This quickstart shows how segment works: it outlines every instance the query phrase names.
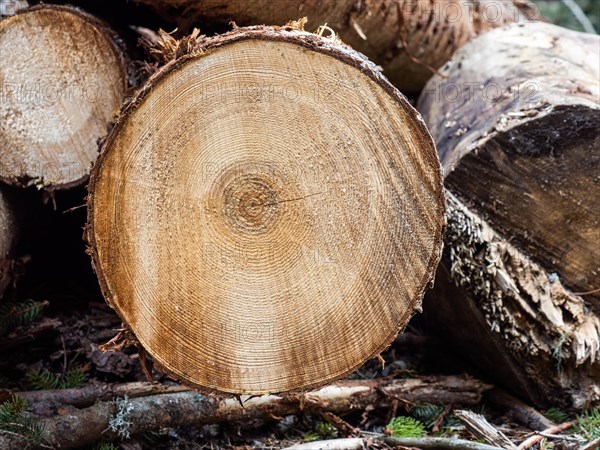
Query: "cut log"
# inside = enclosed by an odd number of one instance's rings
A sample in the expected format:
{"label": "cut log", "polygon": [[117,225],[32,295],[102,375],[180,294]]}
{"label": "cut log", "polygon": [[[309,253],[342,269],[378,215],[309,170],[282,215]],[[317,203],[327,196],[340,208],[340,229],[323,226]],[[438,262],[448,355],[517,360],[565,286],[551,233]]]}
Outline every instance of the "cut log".
{"label": "cut log", "polygon": [[337,41],[290,28],[251,27],[205,41],[202,48],[167,65],[139,92],[111,133],[89,182],[88,241],[104,296],[163,370],[198,390],[254,394],[306,389],[344,376],[388,346],[419,306],[439,260],[444,222],[444,204],[439,165],[431,139],[418,114],[369,61]]}
{"label": "cut log", "polygon": [[109,125],[122,104],[127,86],[127,78],[123,57],[112,33],[101,22],[89,15],[70,7],[44,5],[23,11],[0,22],[0,52],[2,59],[0,70],[0,179],[13,185],[24,186],[34,185],[48,190],[66,188],[85,182],[98,153],[98,139],[107,134]]}
{"label": "cut log", "polygon": [[15,213],[12,203],[5,191],[5,188],[0,187],[0,301],[6,289],[11,284],[14,266],[15,248],[17,243],[18,229]]}
{"label": "cut log", "polygon": [[556,279],[496,232],[483,220],[467,208],[452,193],[447,193],[448,225],[443,263],[438,270],[434,288],[427,296],[425,307],[426,318],[432,327],[450,338],[465,356],[493,376],[497,382],[543,408],[555,406],[583,408],[600,400],[600,317],[588,308],[584,298],[573,294]]}
{"label": "cut log", "polygon": [[191,23],[227,23],[234,21],[241,26],[262,24],[279,25],[306,16],[313,31],[320,25],[326,24],[335,30],[345,42],[383,67],[384,73],[396,87],[408,94],[418,94],[432,74],[450,59],[453,53],[473,37],[485,31],[509,23],[535,17],[535,11],[527,1],[519,0],[411,0],[358,2],[354,0],[280,0],[275,2],[270,0],[204,0],[200,1],[180,0],[137,0],[153,5],[164,15],[176,21],[184,28]]}
{"label": "cut log", "polygon": [[446,256],[436,278],[436,289],[431,294],[428,317],[476,363],[487,370],[499,383],[543,407],[560,405],[581,407],[600,399],[599,377],[600,311],[597,293],[586,295],[600,286],[600,237],[600,137],[599,72],[600,38],[541,23],[509,26],[480,36],[461,49],[441,75],[431,79],[418,104],[436,140],[445,171],[445,184],[457,196],[450,201]]}
{"label": "cut log", "polygon": [[585,297],[590,307],[600,314],[600,36],[571,31],[548,24],[513,25],[493,31],[471,42],[459,52],[445,71],[445,78],[436,76],[429,83],[420,100],[419,107],[435,139],[445,172],[445,184],[504,236],[536,260],[550,273],[555,273],[572,291],[583,293],[594,291]]}

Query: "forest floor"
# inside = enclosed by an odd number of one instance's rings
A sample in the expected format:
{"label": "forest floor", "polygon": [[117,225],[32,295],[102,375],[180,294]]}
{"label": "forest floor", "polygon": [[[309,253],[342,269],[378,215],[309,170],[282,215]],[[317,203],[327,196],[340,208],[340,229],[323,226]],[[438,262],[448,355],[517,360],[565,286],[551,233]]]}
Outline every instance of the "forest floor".
{"label": "forest floor", "polygon": [[[114,338],[121,326],[120,318],[97,296],[77,298],[71,294],[63,296],[54,294],[62,281],[57,280],[45,290],[47,296],[25,302],[3,304],[0,322],[5,326],[0,341],[0,401],[10,401],[12,394],[16,392],[63,388],[75,388],[96,385],[146,381],[136,347],[131,347],[108,353],[99,350],[98,346]],[[306,442],[352,436],[370,437],[379,434],[407,436],[434,436],[448,438],[459,438],[482,442],[481,437],[470,432],[454,413],[455,409],[467,409],[482,415],[517,445],[534,434],[534,430],[515,418],[515,408],[500,407],[484,395],[481,402],[466,406],[410,402],[398,402],[386,407],[375,404],[367,408],[336,416],[302,413],[285,416],[176,429],[159,427],[116,443],[101,442],[87,448],[107,450],[120,448],[124,450],[159,449],[276,449]],[[462,357],[428,334],[417,315],[406,331],[382,355],[385,361],[383,369],[380,360],[371,360],[348,378],[355,380],[369,380],[381,378],[402,379],[434,374],[468,374],[489,382],[460,358]],[[530,449],[580,449],[584,441],[573,441],[573,436],[584,436],[581,429],[576,428],[560,433],[564,439],[544,439]],[[34,420],[64,414],[74,407],[50,402],[34,402],[27,405],[26,414]],[[566,422],[576,417],[575,412],[551,410],[542,412],[554,422]],[[409,448],[389,445],[377,439],[367,441],[367,448]],[[154,371],[154,380],[168,386],[176,383]],[[8,322],[8,311],[12,311],[12,323]],[[65,292],[73,292],[72,286],[65,286]],[[600,414],[596,425],[600,434]]]}

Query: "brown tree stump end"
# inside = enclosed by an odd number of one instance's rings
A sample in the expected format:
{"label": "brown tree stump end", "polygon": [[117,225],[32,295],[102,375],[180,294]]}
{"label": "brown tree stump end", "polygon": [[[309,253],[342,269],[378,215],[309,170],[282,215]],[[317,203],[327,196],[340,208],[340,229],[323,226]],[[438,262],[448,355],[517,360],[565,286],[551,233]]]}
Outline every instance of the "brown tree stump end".
{"label": "brown tree stump end", "polygon": [[202,22],[229,24],[233,20],[238,26],[265,25],[281,25],[301,17],[307,17],[309,21],[309,31],[315,31],[321,25],[326,24],[338,33],[344,42],[365,55],[383,68],[384,75],[402,92],[413,95],[418,94],[431,76],[451,58],[454,52],[472,38],[486,31],[514,22],[536,18],[536,11],[527,1],[499,0],[401,0],[395,1],[315,0],[136,0],[153,6],[163,15],[179,23],[182,28]]}
{"label": "brown tree stump end", "polygon": [[0,180],[18,186],[34,186],[51,190],[79,185],[85,181],[98,154],[98,139],[106,135],[110,124],[121,107],[127,86],[127,77],[123,57],[112,33],[97,19],[74,8],[50,5],[43,5],[22,11],[13,16],[0,21],[0,53],[2,57],[0,68]]}
{"label": "brown tree stump end", "polygon": [[88,235],[93,262],[105,297],[162,370],[200,390],[252,394],[305,390],[344,376],[387,347],[420,306],[423,294],[434,274],[440,256],[444,219],[444,201],[440,169],[433,143],[419,115],[368,60],[337,41],[289,28],[251,27],[205,41],[201,49],[164,66],[136,96],[110,134],[89,182]]}

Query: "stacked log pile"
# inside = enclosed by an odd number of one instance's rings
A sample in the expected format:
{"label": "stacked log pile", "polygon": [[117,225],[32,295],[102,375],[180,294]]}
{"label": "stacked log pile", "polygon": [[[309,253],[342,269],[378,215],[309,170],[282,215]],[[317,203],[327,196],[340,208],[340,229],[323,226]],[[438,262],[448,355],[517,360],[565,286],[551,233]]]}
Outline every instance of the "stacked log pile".
{"label": "stacked log pile", "polygon": [[[176,37],[159,30],[143,32],[156,63],[143,66],[153,74],[132,93],[125,46],[106,23],[76,8],[53,5],[36,6],[0,20],[0,179],[13,189],[66,190],[88,183],[86,240],[102,293],[125,325],[111,345],[137,344],[145,370],[151,375],[151,365],[199,391],[232,395],[302,392],[344,377],[387,347],[420,308],[427,288],[436,281],[425,302],[426,321],[499,384],[538,406],[584,407],[600,401],[600,38],[537,22],[531,5],[521,0],[342,1],[258,2],[140,0],[190,34]],[[0,192],[0,295],[11,283],[18,228],[4,185]],[[229,32],[210,37],[193,28],[197,24],[217,26],[235,22]],[[420,97],[415,109],[404,95]]]}

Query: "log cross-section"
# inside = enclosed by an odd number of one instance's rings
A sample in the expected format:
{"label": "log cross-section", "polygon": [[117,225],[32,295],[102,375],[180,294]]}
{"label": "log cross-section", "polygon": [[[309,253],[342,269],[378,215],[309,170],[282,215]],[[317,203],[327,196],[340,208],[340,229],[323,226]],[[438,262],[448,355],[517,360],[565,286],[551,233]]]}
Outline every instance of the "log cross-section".
{"label": "log cross-section", "polygon": [[201,390],[255,394],[305,389],[344,376],[387,347],[417,309],[439,261],[444,223],[444,202],[440,169],[433,142],[417,112],[365,58],[333,39],[290,28],[253,27],[207,40],[203,47],[164,66],[137,95],[111,133],[90,179],[88,217],[88,234],[93,260],[105,296],[162,370]]}
{"label": "log cross-section", "polygon": [[121,107],[127,86],[127,78],[123,56],[112,32],[97,19],[75,8],[51,5],[44,5],[25,10],[0,22],[0,180],[20,187],[33,185],[50,190],[66,188],[84,183],[98,154],[98,139],[107,135],[109,125]]}

